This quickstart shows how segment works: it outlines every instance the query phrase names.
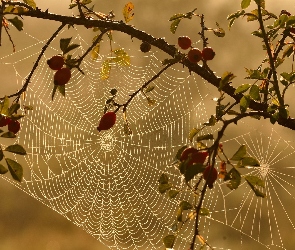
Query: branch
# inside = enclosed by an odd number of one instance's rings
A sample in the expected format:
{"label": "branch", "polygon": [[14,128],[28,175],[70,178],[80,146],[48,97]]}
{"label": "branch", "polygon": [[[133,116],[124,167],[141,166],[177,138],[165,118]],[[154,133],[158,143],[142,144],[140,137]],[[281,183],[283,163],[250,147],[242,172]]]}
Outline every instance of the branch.
{"label": "branch", "polygon": [[16,101],[17,103],[22,93],[26,91],[27,88],[31,78],[39,63],[44,53],[50,44],[66,24],[67,23],[62,23],[59,28],[55,31],[51,37],[43,47],[40,54],[39,55],[35,63],[34,64],[33,68],[30,73],[23,86],[18,92],[12,95],[8,96],[10,98],[16,96],[17,96]]}
{"label": "branch", "polygon": [[[44,11],[38,10],[31,10],[27,12],[20,14],[15,14],[21,16],[26,16],[49,20],[65,23],[73,25],[80,25],[85,26],[85,25],[107,29],[119,31],[124,33],[128,35],[132,38],[136,38],[143,41],[147,42],[152,45],[174,58],[177,55],[181,54],[175,46],[167,43],[164,39],[160,38],[155,38],[151,35],[143,31],[137,29],[132,26],[128,25],[122,21],[117,21],[109,19],[101,20],[92,20],[84,19],[76,17],[59,15],[54,14]],[[188,68],[190,72],[194,72],[204,79],[217,88],[219,88],[219,84],[221,78],[216,76],[213,72],[209,71],[204,67],[197,64],[191,63],[188,59],[182,60],[182,64]],[[236,89],[230,85],[226,85],[222,90],[227,94],[233,98],[238,103],[243,96],[243,95],[234,93]],[[279,124],[290,129],[295,130],[295,119],[291,118],[280,118],[278,121]],[[268,105],[261,103],[251,101],[249,106],[252,110],[257,111],[266,111]]]}

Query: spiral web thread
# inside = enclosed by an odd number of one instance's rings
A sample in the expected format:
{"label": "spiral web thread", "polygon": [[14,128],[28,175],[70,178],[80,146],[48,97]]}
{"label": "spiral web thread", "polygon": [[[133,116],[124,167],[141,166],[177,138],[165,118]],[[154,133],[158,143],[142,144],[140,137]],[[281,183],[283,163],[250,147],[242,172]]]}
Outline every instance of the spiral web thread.
{"label": "spiral web thread", "polygon": [[[100,55],[96,62],[87,57],[82,66],[85,76],[73,69],[72,81],[66,86],[66,98],[57,93],[53,102],[51,98],[53,72],[46,63],[47,57],[60,53],[52,46],[42,60],[32,79],[23,104],[30,105],[34,107],[21,122],[22,128],[15,142],[24,146],[29,154],[24,157],[14,157],[24,166],[24,179],[22,183],[14,182],[9,175],[0,176],[65,217],[108,246],[112,249],[163,249],[162,237],[172,233],[171,227],[175,221],[176,209],[181,200],[192,200],[188,194],[180,195],[172,200],[158,192],[158,178],[164,172],[168,175],[171,181],[179,187],[183,186],[179,173],[171,165],[177,150],[188,142],[187,136],[189,131],[207,121],[214,106],[213,97],[214,90],[210,90],[209,85],[179,66],[167,70],[151,84],[157,87],[149,94],[157,103],[153,106],[149,106],[144,95],[138,95],[128,107],[127,116],[133,133],[130,137],[123,132],[123,119],[119,110],[116,126],[109,130],[98,133],[96,129],[99,120],[103,113],[105,102],[110,96],[109,92],[113,87],[118,90],[117,103],[125,102],[130,94],[134,92],[160,70],[163,55],[154,50],[145,54],[131,50],[126,50],[131,57],[131,67],[113,66],[109,80],[100,80],[100,66],[107,56]],[[266,199],[257,198],[247,184],[243,183],[237,190],[231,191],[219,180],[207,194],[204,205],[210,212],[209,216],[200,218],[201,234],[216,249],[247,249],[252,246],[256,249],[291,249],[295,240],[288,238],[289,232],[294,232],[295,217],[292,208],[294,201],[294,142],[285,140],[273,129],[257,128],[252,122],[247,122],[244,131],[239,126],[235,129],[246,132],[241,134],[227,133],[224,142],[224,148],[237,148],[242,144],[246,144],[250,154],[262,162],[261,167],[246,169],[244,173],[254,173],[266,181]],[[38,53],[45,42],[27,34],[35,43],[15,53],[1,57],[1,67],[14,70],[19,89],[30,69],[24,75],[19,71],[28,61],[37,57]],[[193,219],[182,230],[175,244],[175,249],[187,248],[193,233]],[[81,45],[75,55],[82,54],[90,45],[77,34],[72,40]],[[2,140],[2,147],[8,141]]]}

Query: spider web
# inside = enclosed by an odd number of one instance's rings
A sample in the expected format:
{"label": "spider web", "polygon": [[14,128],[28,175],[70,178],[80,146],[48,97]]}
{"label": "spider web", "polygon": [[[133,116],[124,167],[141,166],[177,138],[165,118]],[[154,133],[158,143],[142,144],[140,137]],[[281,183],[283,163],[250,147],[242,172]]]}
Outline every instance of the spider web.
{"label": "spider web", "polygon": [[[109,57],[101,54],[95,62],[86,56],[82,66],[85,76],[73,69],[71,82],[66,85],[66,97],[62,97],[59,93],[51,100],[53,72],[46,63],[47,59],[60,52],[53,45],[46,53],[33,77],[23,103],[35,107],[21,120],[22,127],[15,142],[22,145],[27,149],[28,156],[14,158],[24,166],[24,178],[22,183],[13,182],[8,174],[1,177],[57,212],[112,249],[163,249],[163,237],[174,232],[171,228],[175,221],[177,206],[181,200],[192,198],[187,194],[181,195],[172,200],[158,192],[158,178],[164,171],[176,185],[183,185],[180,175],[171,165],[177,150],[182,146],[189,143],[187,136],[190,130],[208,121],[210,114],[214,112],[214,98],[218,93],[194,74],[191,75],[179,65],[167,70],[151,84],[156,88],[149,94],[157,103],[150,107],[144,95],[138,95],[128,107],[127,115],[133,134],[128,136],[124,134],[123,119],[118,112],[118,121],[112,129],[98,133],[96,128],[103,113],[105,102],[110,96],[110,90],[115,87],[118,91],[117,102],[122,104],[133,93],[161,69],[164,55],[154,50],[144,55],[137,51],[125,49],[131,57],[131,67],[113,65],[109,80],[100,80],[100,68],[103,61]],[[263,164],[259,167],[244,169],[245,173],[255,174],[265,180],[266,199],[257,198],[249,186],[244,183],[234,192],[229,189],[219,180],[213,189],[207,192],[204,206],[209,209],[211,215],[201,218],[201,235],[216,249],[250,249],[291,249],[295,242],[288,234],[294,231],[295,217],[291,207],[294,203],[294,142],[286,140],[292,137],[272,128],[266,128],[263,121],[256,122],[250,119],[227,132],[223,142],[225,150],[234,150],[242,144],[247,145],[249,154],[257,158]],[[24,72],[23,67],[35,59],[45,42],[25,33],[32,41],[30,45],[13,54],[9,54],[1,57],[1,68],[13,71],[18,87],[21,87],[30,70]],[[175,249],[183,249],[188,247],[193,233],[193,219],[181,231],[175,243]],[[89,45],[78,33],[72,40],[81,45],[75,56],[83,54]],[[203,133],[214,133],[218,128],[214,130],[205,129]],[[9,142],[2,140],[2,146]],[[67,36],[65,31],[60,37]],[[114,43],[114,48],[120,46]]]}

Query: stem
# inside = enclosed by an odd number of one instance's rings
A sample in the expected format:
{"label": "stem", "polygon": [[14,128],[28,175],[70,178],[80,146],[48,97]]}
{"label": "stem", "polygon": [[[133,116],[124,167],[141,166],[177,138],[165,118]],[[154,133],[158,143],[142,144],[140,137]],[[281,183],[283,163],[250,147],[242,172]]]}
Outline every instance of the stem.
{"label": "stem", "polygon": [[16,93],[12,95],[8,96],[10,98],[16,96],[17,96],[16,101],[17,102],[18,102],[20,97],[23,92],[25,92],[30,82],[30,80],[33,75],[33,74],[37,67],[43,55],[50,44],[62,29],[66,24],[67,23],[62,23],[60,26],[53,34],[44,46],[41,51],[31,71],[22,88]]}
{"label": "stem", "polygon": [[117,104],[117,107],[115,111],[113,112],[117,112],[123,105],[123,111],[126,111],[127,107],[129,104],[133,99],[142,89],[146,88],[149,84],[160,76],[163,72],[176,63],[177,62],[173,62],[169,64],[168,64],[155,75],[149,80],[145,83],[136,91],[132,94],[131,93],[130,97],[126,103],[121,105],[119,104]]}
{"label": "stem", "polygon": [[272,73],[273,77],[273,86],[280,105],[282,107],[284,107],[284,101],[281,95],[279,87],[276,69],[274,60],[267,36],[264,26],[261,10],[261,6],[259,4],[258,6],[258,19],[260,26],[261,31],[263,36],[264,43],[266,47],[267,52]]}

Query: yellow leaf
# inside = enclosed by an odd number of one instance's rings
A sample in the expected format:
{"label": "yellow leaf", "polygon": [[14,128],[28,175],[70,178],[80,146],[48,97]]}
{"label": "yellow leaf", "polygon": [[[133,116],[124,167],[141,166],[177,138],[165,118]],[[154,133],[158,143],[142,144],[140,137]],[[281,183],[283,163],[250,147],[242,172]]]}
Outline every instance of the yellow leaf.
{"label": "yellow leaf", "polygon": [[110,74],[111,67],[110,62],[109,60],[105,60],[102,65],[100,75],[101,79],[104,80],[108,79]]}
{"label": "yellow leaf", "polygon": [[134,16],[133,9],[134,11],[134,4],[131,2],[130,2],[126,4],[123,9],[123,15],[126,23],[132,20]]}
{"label": "yellow leaf", "polygon": [[92,49],[91,53],[91,57],[94,61],[95,60],[98,58],[100,48],[100,44],[98,44]]}

